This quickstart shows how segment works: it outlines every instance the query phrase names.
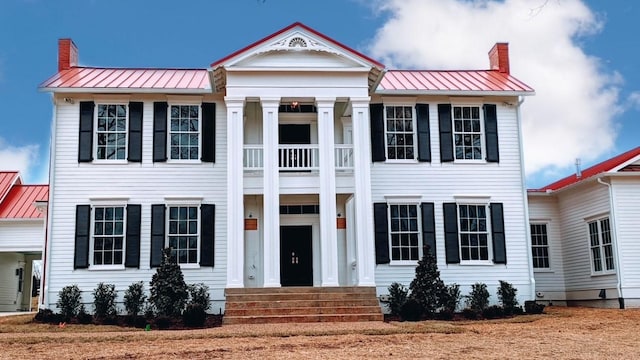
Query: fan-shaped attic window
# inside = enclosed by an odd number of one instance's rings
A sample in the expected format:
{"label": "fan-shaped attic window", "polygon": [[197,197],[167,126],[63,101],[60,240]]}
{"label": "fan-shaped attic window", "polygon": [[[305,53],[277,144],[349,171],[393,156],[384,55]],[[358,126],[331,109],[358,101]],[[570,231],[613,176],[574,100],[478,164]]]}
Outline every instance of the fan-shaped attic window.
{"label": "fan-shaped attic window", "polygon": [[307,44],[305,40],[300,37],[293,37],[289,42],[289,47],[295,48],[293,47],[299,47],[306,48],[307,46]]}

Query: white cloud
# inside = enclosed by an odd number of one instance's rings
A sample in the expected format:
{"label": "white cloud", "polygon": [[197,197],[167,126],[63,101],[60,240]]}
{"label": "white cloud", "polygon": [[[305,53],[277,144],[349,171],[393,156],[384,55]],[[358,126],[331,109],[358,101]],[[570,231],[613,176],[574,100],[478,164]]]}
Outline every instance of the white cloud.
{"label": "white cloud", "polygon": [[34,169],[38,161],[38,157],[39,145],[13,146],[7,143],[4,139],[0,138],[0,170],[5,171],[13,171],[18,170],[25,181],[28,183],[31,175],[31,170]]}
{"label": "white cloud", "polygon": [[[591,10],[580,0],[547,1],[542,0],[378,0],[375,8],[388,18],[370,46],[370,54],[388,64],[402,68],[448,69],[488,69],[488,51],[495,42],[509,42],[511,73],[535,89],[537,95],[527,98],[522,108],[526,170],[528,174],[572,165],[577,157],[583,158],[583,164],[612,149],[616,135],[615,116],[623,110],[619,102],[620,75],[602,67],[599,59],[585,53],[580,46],[580,39],[594,34],[601,30],[602,24]],[[640,105],[640,92],[635,100]]]}
{"label": "white cloud", "polygon": [[638,110],[640,110],[640,91],[634,91],[627,97],[626,106],[628,108],[632,108]]}

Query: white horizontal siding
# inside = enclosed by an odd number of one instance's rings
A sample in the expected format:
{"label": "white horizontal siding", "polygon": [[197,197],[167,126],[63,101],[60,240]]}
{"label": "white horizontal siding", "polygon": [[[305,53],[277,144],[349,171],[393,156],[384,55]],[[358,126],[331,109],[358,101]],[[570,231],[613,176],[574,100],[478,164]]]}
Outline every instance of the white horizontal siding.
{"label": "white horizontal siding", "polygon": [[534,269],[536,285],[536,293],[542,294],[536,298],[546,300],[565,300],[565,288],[563,258],[561,229],[560,218],[558,211],[558,206],[555,197],[531,195],[528,199],[530,223],[543,223],[547,225],[547,231],[549,254],[550,267],[547,269]]}
{"label": "white horizontal siding", "polygon": [[[21,299],[18,295],[18,277],[15,273],[15,270],[20,267],[19,261],[24,261],[24,255],[17,253],[4,253],[0,252],[0,311],[15,311],[21,308]],[[28,284],[27,280],[24,284]]]}
{"label": "white horizontal siding", "polygon": [[616,238],[621,263],[619,267],[622,274],[623,294],[625,298],[632,293],[640,296],[640,220],[640,176],[624,178],[615,177],[611,179],[613,186],[615,210],[615,226],[617,227]]}
{"label": "white horizontal siding", "polygon": [[12,251],[21,252],[41,252],[44,244],[44,219],[31,221],[0,221],[0,252]]}
{"label": "white horizontal siding", "polygon": [[[499,280],[508,281],[518,289],[518,294],[521,299],[532,299],[528,257],[530,251],[527,245],[526,230],[528,223],[525,212],[518,128],[515,108],[497,105],[500,163],[440,163],[440,152],[437,104],[448,101],[430,98],[418,99],[417,103],[429,103],[432,162],[428,163],[407,163],[377,162],[372,164],[371,171],[372,202],[386,202],[385,195],[419,195],[422,202],[434,202],[435,206],[436,252],[441,277],[445,283],[457,283],[462,285],[464,295],[471,284],[478,282],[486,283],[490,289],[495,289]],[[455,202],[455,195],[467,195],[488,196],[490,202],[503,203],[506,243],[507,264],[474,266],[470,265],[446,264],[445,259],[443,212],[442,203]],[[415,276],[415,266],[399,266],[391,264],[377,265],[376,272],[376,281],[379,293],[387,293],[386,288],[393,282],[398,282],[408,285]]]}
{"label": "white horizontal siding", "polygon": [[588,233],[587,221],[598,216],[605,216],[609,214],[609,195],[607,187],[594,182],[592,182],[558,194],[558,210],[560,214],[562,234],[564,270],[565,274],[565,283],[567,292],[575,292],[579,293],[585,290],[591,290],[615,287],[617,282],[615,274],[609,275],[592,275],[591,271],[590,248]]}
{"label": "white horizontal siding", "polygon": [[[50,232],[50,273],[47,279],[47,303],[56,304],[58,290],[67,285],[76,284],[85,292],[84,301],[91,301],[88,293],[94,289],[97,283],[102,281],[115,284],[118,291],[124,291],[129,284],[142,280],[148,283],[156,269],[150,269],[150,234],[151,204],[165,204],[165,196],[201,197],[204,204],[216,204],[215,245],[215,267],[183,270],[187,283],[204,283],[212,289],[212,300],[222,300],[226,280],[226,109],[222,100],[216,99],[216,162],[196,164],[154,163],[152,159],[153,141],[153,101],[167,101],[163,98],[155,99],[146,98],[144,102],[143,125],[143,163],[116,164],[100,163],[78,163],[79,103],[82,99],[75,99],[76,104],[60,104],[56,107],[54,169],[52,181],[53,187],[50,202],[51,227]],[[142,205],[141,224],[140,269],[131,269],[112,271],[73,270],[75,214],[76,204],[91,204],[90,198],[127,197],[128,203]]]}

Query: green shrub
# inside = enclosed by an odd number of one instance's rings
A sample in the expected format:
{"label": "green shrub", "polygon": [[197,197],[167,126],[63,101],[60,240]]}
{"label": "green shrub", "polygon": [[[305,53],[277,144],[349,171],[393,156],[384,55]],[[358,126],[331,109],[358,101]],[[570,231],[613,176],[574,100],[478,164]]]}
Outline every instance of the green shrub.
{"label": "green shrub", "polygon": [[75,285],[66,286],[59,291],[58,296],[58,300],[56,304],[60,311],[62,318],[66,321],[77,315],[81,307],[81,292],[78,286],[74,284]]}
{"label": "green shrub", "polygon": [[198,303],[190,303],[186,308],[183,314],[183,322],[185,326],[190,327],[199,327],[203,326],[206,320],[206,312],[202,305]]}
{"label": "green shrub", "polygon": [[124,294],[124,304],[126,311],[128,315],[138,315],[142,311],[144,304],[146,300],[146,296],[144,292],[144,283],[141,281],[130,284]]}
{"label": "green shrub", "polygon": [[524,308],[525,306],[525,312],[528,314],[542,314],[545,307],[545,305],[536,303],[536,301],[532,300],[527,300],[529,301],[525,301]]}
{"label": "green shrub", "polygon": [[189,305],[197,304],[202,308],[205,313],[210,307],[210,300],[209,287],[202,283],[198,284],[192,284],[188,285],[189,298]]}
{"label": "green shrub", "polygon": [[160,329],[166,329],[170,328],[173,324],[173,318],[169,316],[161,315],[154,319],[154,323],[157,328]]}
{"label": "green shrub", "polygon": [[510,315],[514,314],[515,310],[518,306],[518,301],[516,297],[517,291],[511,284],[505,281],[500,280],[500,286],[497,292],[498,297],[506,315]]}
{"label": "green shrub", "polygon": [[407,300],[408,294],[408,289],[403,285],[399,283],[395,282],[388,287],[389,295],[389,301],[387,305],[391,315],[398,316],[400,315],[401,309],[404,304]]}
{"label": "green shrub", "polygon": [[436,259],[428,250],[419,262],[415,270],[415,277],[410,285],[410,298],[415,299],[421,306],[423,310],[427,315],[432,316],[435,311],[440,307],[440,300],[445,288],[444,282],[440,279],[440,274],[437,267]]}
{"label": "green shrub", "polygon": [[441,311],[445,313],[452,314],[456,311],[461,297],[460,289],[459,285],[454,283],[450,285],[445,286],[441,296],[440,302],[442,307]]}
{"label": "green shrub", "polygon": [[488,292],[486,284],[482,283],[476,283],[472,285],[472,290],[469,295],[466,296],[467,306],[478,313],[482,313],[483,310],[488,307],[490,294]]}
{"label": "green shrub", "polygon": [[462,310],[462,314],[464,318],[471,320],[477,320],[480,316],[481,312],[478,311],[470,308],[466,308]]}
{"label": "green shrub", "polygon": [[185,281],[180,267],[172,257],[170,247],[163,250],[161,265],[152,277],[150,285],[150,295],[149,300],[153,305],[158,316],[180,316],[185,307],[189,295]]}
{"label": "green shrub", "polygon": [[117,314],[116,305],[116,299],[117,295],[114,284],[105,284],[100,282],[94,290],[93,292],[94,302],[94,314],[96,318],[100,319],[104,319],[108,317],[112,317]]}
{"label": "green shrub", "polygon": [[408,321],[418,321],[422,319],[422,315],[424,314],[424,310],[421,304],[415,299],[409,298],[403,305],[400,311],[402,319]]}
{"label": "green shrub", "polygon": [[501,318],[505,316],[505,312],[503,308],[501,306],[497,305],[492,305],[484,309],[482,313],[484,317],[488,319],[492,319]]}
{"label": "green shrub", "polygon": [[81,324],[91,324],[93,320],[93,318],[91,314],[87,313],[85,308],[84,305],[81,305],[80,309],[76,317],[78,323]]}
{"label": "green shrub", "polygon": [[40,309],[36,315],[35,314],[34,320],[43,323],[53,324],[57,324],[60,322],[64,321],[64,318],[59,314],[53,312],[52,310],[48,309]]}

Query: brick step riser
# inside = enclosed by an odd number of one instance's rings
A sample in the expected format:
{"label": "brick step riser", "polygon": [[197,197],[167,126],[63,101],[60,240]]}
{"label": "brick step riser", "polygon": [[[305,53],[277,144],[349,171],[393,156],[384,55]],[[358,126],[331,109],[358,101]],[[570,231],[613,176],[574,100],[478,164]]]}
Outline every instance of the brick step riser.
{"label": "brick step riser", "polygon": [[258,308],[236,309],[227,309],[225,312],[225,316],[272,316],[276,315],[280,316],[295,315],[305,315],[320,314],[335,315],[340,314],[344,315],[367,314],[371,314],[379,311],[379,307],[374,307],[370,306],[366,307],[315,307],[307,308],[303,307],[293,308]]}
{"label": "brick step riser", "polygon": [[278,288],[228,288],[224,290],[227,295],[246,294],[280,293],[352,293],[375,294],[377,290],[373,287],[282,287]]}
{"label": "brick step riser", "polygon": [[350,306],[348,307],[367,306],[379,306],[377,299],[361,299],[359,300],[312,300],[300,301],[296,300],[278,301],[247,301],[227,302],[225,307],[227,310],[232,309],[263,308],[286,308],[309,307],[343,307]]}
{"label": "brick step riser", "polygon": [[291,294],[261,294],[227,295],[225,300],[228,302],[243,301],[285,301],[293,299],[298,300],[348,300],[371,299],[373,296],[369,294],[336,293],[321,293],[323,294],[315,293],[293,293]]}
{"label": "brick step riser", "polygon": [[237,324],[256,324],[279,323],[299,323],[322,322],[348,322],[371,321],[382,321],[383,317],[382,314],[357,314],[355,315],[298,315],[282,317],[229,317],[225,316],[224,321],[224,325]]}

